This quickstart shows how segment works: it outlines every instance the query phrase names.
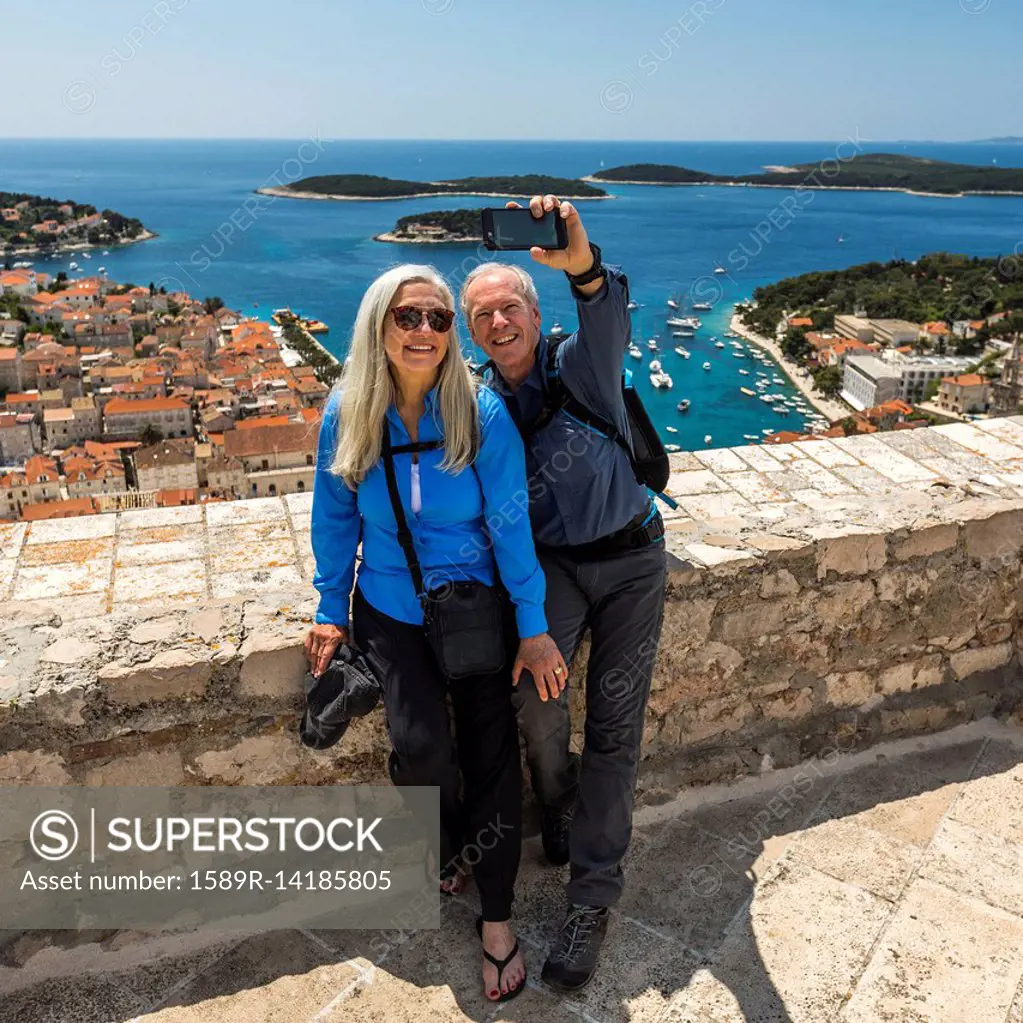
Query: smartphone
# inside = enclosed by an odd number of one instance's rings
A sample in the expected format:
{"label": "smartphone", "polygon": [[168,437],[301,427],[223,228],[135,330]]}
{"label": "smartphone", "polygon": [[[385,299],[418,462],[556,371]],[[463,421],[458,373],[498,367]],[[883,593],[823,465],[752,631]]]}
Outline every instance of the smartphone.
{"label": "smartphone", "polygon": [[483,241],[488,250],[527,250],[535,246],[545,249],[565,249],[568,245],[567,227],[558,210],[545,213],[541,219],[534,218],[529,208],[485,208],[481,210]]}

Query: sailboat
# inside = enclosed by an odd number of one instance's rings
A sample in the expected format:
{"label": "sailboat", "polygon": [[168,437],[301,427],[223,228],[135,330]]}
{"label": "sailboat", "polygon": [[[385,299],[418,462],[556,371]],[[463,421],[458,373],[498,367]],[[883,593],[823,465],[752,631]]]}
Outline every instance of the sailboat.
{"label": "sailboat", "polygon": [[719,263],[716,263],[714,271],[715,274],[727,274],[728,271]]}

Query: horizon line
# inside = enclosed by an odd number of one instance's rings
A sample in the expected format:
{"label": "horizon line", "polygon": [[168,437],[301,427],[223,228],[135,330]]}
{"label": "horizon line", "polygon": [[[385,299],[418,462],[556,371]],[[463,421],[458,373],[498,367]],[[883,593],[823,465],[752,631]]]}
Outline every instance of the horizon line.
{"label": "horizon line", "polygon": [[[439,142],[536,143],[555,142],[572,144],[591,143],[624,144],[650,143],[669,144],[770,144],[817,143],[836,142],[838,138],[711,139],[625,138],[529,138],[443,137],[426,138],[404,137],[341,136],[324,139],[328,142],[369,142],[434,143]],[[19,142],[206,142],[214,141],[233,142],[305,141],[309,136],[105,136],[92,136],[0,136],[0,141]],[[966,139],[902,138],[862,140],[870,144],[905,144],[918,143],[941,144],[978,144],[1003,142],[1023,144],[1023,136],[1006,135]]]}

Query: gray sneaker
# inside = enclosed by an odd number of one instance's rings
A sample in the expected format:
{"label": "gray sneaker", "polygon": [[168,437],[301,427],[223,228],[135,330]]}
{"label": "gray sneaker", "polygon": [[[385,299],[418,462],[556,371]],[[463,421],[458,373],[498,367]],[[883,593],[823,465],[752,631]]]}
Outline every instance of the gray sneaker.
{"label": "gray sneaker", "polygon": [[542,979],[553,987],[563,991],[576,991],[585,986],[592,978],[609,921],[609,907],[601,907],[570,904],[564,924],[542,969]]}

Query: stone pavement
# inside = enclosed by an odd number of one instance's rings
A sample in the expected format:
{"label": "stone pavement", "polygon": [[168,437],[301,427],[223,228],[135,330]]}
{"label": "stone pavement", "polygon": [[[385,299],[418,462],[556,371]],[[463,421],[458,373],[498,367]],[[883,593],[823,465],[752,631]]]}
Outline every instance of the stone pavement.
{"label": "stone pavement", "polygon": [[674,802],[640,810],[627,864],[628,887],[608,933],[602,971],[577,998],[558,997],[538,980],[551,925],[560,915],[562,872],[542,865],[536,839],[527,841],[518,891],[517,922],[530,970],[530,990],[498,1010],[484,1002],[480,990],[478,944],[472,929],[473,895],[445,902],[442,929],[413,934],[291,931],[230,940],[155,960],[152,949],[124,934],[66,951],[50,948],[32,956],[32,935],[0,950],[0,1023],[247,1023],[512,1021],[546,1023],[827,1023],[1023,1023],[1023,732],[988,719],[940,734],[849,754],[839,752],[735,785],[684,790]]}

